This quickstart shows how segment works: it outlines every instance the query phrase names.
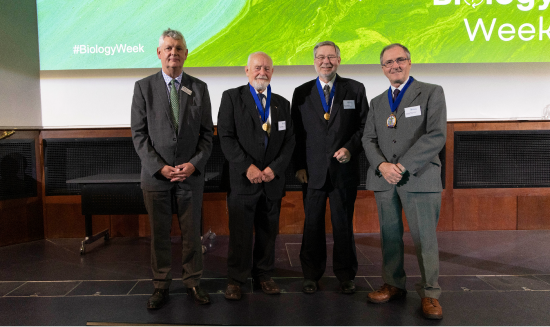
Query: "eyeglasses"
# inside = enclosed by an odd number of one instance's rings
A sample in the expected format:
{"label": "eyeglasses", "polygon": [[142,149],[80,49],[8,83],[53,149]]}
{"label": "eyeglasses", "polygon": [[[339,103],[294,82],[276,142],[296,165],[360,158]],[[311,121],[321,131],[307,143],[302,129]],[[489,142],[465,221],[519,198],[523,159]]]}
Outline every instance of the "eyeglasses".
{"label": "eyeglasses", "polygon": [[325,58],[332,62],[334,60],[338,58],[337,56],[329,56],[319,55],[321,56],[317,56],[314,58],[320,61],[324,61],[325,59]]}
{"label": "eyeglasses", "polygon": [[391,68],[396,61],[399,66],[403,64],[407,61],[409,60],[409,59],[401,57],[399,59],[398,57],[395,61],[393,60],[389,60],[381,65],[387,68]]}

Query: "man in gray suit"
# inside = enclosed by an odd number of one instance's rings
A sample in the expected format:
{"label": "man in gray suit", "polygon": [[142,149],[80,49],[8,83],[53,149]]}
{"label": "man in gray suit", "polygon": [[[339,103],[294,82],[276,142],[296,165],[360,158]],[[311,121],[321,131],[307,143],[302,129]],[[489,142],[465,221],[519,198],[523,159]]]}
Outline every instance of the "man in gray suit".
{"label": "man in gray suit", "polygon": [[368,294],[368,301],[375,303],[384,303],[406,295],[405,280],[402,210],[404,210],[415,246],[422,279],[415,287],[422,300],[422,312],[427,319],[442,319],[442,309],[438,301],[441,291],[438,283],[439,267],[438,249],[436,231],[441,205],[441,163],[438,156],[446,142],[446,106],[443,90],[441,86],[416,81],[409,74],[411,66],[410,51],[402,44],[390,44],[383,49],[380,56],[382,68],[391,85],[389,89],[372,100],[362,140],[370,166],[367,175],[367,188],[374,191],[377,204],[380,224],[383,261],[383,279],[385,283],[380,289]]}
{"label": "man in gray suit", "polygon": [[204,181],[204,169],[212,149],[213,126],[209,93],[205,83],[183,72],[183,65],[188,55],[185,40],[180,32],[168,28],[160,37],[157,55],[162,64],[162,71],[136,82],[131,111],[131,126],[133,142],[142,164],[141,177],[141,186],[151,226],[151,261],[155,290],[147,304],[147,309],[159,309],[168,301],[171,278],[171,240],[172,208],[176,207],[182,238],[183,282],[190,297],[200,304],[210,303],[208,294],[198,286],[203,269],[202,246],[200,240],[200,219]]}

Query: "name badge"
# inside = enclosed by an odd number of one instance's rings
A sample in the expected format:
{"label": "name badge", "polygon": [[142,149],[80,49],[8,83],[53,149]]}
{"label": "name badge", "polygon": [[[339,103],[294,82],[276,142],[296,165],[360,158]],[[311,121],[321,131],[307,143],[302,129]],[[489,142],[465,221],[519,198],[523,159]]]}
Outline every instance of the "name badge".
{"label": "name badge", "polygon": [[354,100],[344,100],[343,103],[344,109],[355,109],[355,104]]}
{"label": "name badge", "polygon": [[278,124],[278,129],[279,131],[283,131],[286,130],[286,121],[279,121]]}
{"label": "name badge", "polygon": [[415,107],[411,107],[405,108],[405,114],[406,118],[414,117],[416,116],[420,116],[421,114],[421,107],[419,106],[413,106]]}
{"label": "name badge", "polygon": [[184,85],[183,87],[182,85],[181,90],[189,95],[193,94],[192,93],[192,91],[186,87]]}

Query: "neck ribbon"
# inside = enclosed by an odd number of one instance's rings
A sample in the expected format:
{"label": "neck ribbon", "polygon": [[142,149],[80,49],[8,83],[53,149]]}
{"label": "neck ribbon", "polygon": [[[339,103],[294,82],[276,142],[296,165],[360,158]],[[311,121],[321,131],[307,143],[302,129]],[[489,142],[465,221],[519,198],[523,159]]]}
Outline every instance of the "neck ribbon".
{"label": "neck ribbon", "polygon": [[330,94],[328,104],[326,101],[322,86],[318,76],[316,83],[317,87],[325,113],[329,113],[330,109],[330,106],[334,97],[336,87],[336,79],[333,85]]}
{"label": "neck ribbon", "polygon": [[267,88],[267,93],[265,109],[264,109],[256,91],[253,86],[252,87],[249,83],[249,88],[252,95],[256,104],[258,111],[262,119],[263,123],[267,122],[269,115],[270,108],[271,92],[271,88],[269,84]]}
{"label": "neck ribbon", "polygon": [[410,76],[408,81],[403,88],[395,100],[395,103],[393,100],[391,88],[391,85],[388,91],[388,98],[392,113],[396,111],[406,91],[410,85],[414,80],[415,79],[411,76]]}

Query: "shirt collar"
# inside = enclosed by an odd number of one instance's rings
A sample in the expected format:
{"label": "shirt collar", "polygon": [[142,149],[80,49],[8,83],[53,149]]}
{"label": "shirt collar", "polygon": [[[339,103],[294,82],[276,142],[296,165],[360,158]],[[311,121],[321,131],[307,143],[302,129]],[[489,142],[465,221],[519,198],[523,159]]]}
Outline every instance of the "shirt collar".
{"label": "shirt collar", "polygon": [[327,83],[328,84],[331,89],[332,89],[333,86],[336,78],[336,73],[334,76],[328,83],[323,82],[319,77],[319,80],[321,84],[322,89],[324,89],[324,87]]}
{"label": "shirt collar", "polygon": [[[267,89],[267,86],[266,89],[261,93],[264,94],[267,98],[267,91],[266,93]],[[261,94],[257,91],[259,90],[257,90],[253,87],[256,92],[256,94]]]}
{"label": "shirt collar", "polygon": [[[169,88],[169,84],[172,80],[172,77],[168,76],[163,70],[161,70],[165,83]],[[182,84],[181,83],[182,78],[183,74],[183,70],[182,72],[179,76],[175,78],[176,80],[178,85]]]}

